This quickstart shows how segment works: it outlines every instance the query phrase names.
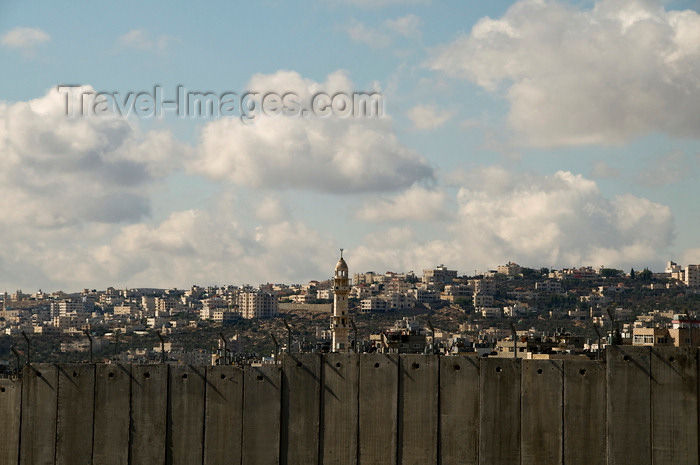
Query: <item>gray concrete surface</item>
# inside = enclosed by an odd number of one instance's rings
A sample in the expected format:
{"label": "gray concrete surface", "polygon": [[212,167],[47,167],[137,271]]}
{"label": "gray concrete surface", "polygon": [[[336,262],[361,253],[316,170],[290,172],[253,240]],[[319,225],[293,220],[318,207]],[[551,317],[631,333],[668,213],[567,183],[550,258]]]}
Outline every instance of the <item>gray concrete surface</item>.
{"label": "gray concrete surface", "polygon": [[521,465],[563,464],[563,365],[561,361],[554,360],[523,360],[522,365],[521,408]]}
{"label": "gray concrete surface", "polygon": [[436,447],[438,436],[438,404],[439,382],[439,357],[428,357],[420,355],[406,355],[400,357],[399,384],[398,462],[404,465],[420,465],[436,463],[438,456],[438,447]]}
{"label": "gray concrete surface", "polygon": [[19,444],[20,434],[22,382],[17,379],[0,379],[0,422],[0,435],[2,447],[0,447],[0,464],[17,464],[19,456]]}
{"label": "gray concrete surface", "polygon": [[688,446],[697,442],[698,434],[698,359],[697,350],[688,348],[663,349],[651,348],[651,415],[652,437],[652,459],[654,465],[671,465],[681,463],[700,463],[698,459],[698,448]]}
{"label": "gray concrete surface", "polygon": [[323,357],[322,373],[323,387],[321,398],[321,413],[322,419],[320,441],[320,446],[323,465],[356,465],[358,453],[358,403],[359,357],[351,354],[329,354]]}
{"label": "gray concrete surface", "polygon": [[276,464],[279,460],[281,415],[281,391],[282,387],[281,370],[278,366],[265,366],[261,367],[251,367],[245,370],[244,379],[243,434],[242,465]]}
{"label": "gray concrete surface", "polygon": [[103,465],[128,465],[129,453],[130,425],[131,373],[131,365],[109,364],[97,364],[95,378],[95,395],[93,463]]}
{"label": "gray concrete surface", "polygon": [[603,362],[584,360],[567,360],[563,362],[564,368],[564,415],[564,463],[568,465],[586,465],[605,464],[607,455],[606,428],[606,367]]}
{"label": "gray concrete surface", "polygon": [[317,464],[319,454],[320,396],[322,383],[321,378],[321,354],[284,354],[282,364],[282,409],[280,447],[280,459],[281,463]]}
{"label": "gray concrete surface", "polygon": [[58,375],[57,421],[56,430],[56,455],[55,464],[60,465],[92,464],[93,452],[93,428],[94,408],[95,364],[62,364],[57,367]]}
{"label": "gray concrete surface", "polygon": [[243,400],[243,369],[231,366],[213,366],[207,367],[206,374],[207,383],[206,388],[204,442],[204,465],[219,465],[240,464],[241,460],[242,446]]}
{"label": "gray concrete surface", "polygon": [[54,465],[55,456],[56,418],[58,387],[57,368],[51,364],[34,364],[23,369],[23,381],[20,450],[20,465]]}
{"label": "gray concrete surface", "polygon": [[480,377],[479,372],[480,361],[478,357],[468,356],[464,357],[440,357],[440,425],[439,448],[441,465],[478,465],[479,436],[479,381]]}
{"label": "gray concrete surface", "polygon": [[244,368],[149,365],[35,364],[24,369],[22,379],[0,379],[0,465],[94,464],[99,465],[256,464],[381,465],[524,464],[618,464],[641,463],[685,465],[698,463],[698,350],[694,349],[634,347],[610,347],[603,362],[575,359],[563,361],[367,354],[296,355],[285,357],[283,364]]}
{"label": "gray concrete surface", "polygon": [[168,365],[132,365],[131,408],[130,465],[156,465],[165,464],[166,448],[166,434],[168,398]]}
{"label": "gray concrete surface", "polygon": [[166,461],[167,465],[201,465],[203,461],[204,433],[205,399],[205,367],[195,367],[183,365],[170,365],[169,371],[168,420],[167,428]]}
{"label": "gray concrete surface", "polygon": [[398,388],[398,356],[393,356],[382,354],[368,354],[360,356],[359,401],[359,464],[397,464]]}
{"label": "gray concrete surface", "polygon": [[613,346],[607,351],[607,423],[608,447],[608,465],[651,464],[651,382],[650,347],[637,347]]}
{"label": "gray concrete surface", "polygon": [[480,436],[479,463],[483,465],[511,465],[520,463],[521,407],[520,403],[521,381],[521,359],[494,358],[481,360],[480,377]]}

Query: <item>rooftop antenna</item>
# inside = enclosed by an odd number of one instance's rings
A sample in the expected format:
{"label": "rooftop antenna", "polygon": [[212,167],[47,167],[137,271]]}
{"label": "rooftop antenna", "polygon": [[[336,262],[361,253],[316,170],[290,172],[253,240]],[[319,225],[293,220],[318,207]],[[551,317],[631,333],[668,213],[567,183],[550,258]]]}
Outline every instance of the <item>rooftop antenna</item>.
{"label": "rooftop antenna", "polygon": [[84,333],[87,337],[89,341],[89,363],[93,363],[93,342],[89,329],[84,329]]}
{"label": "rooftop antenna", "polygon": [[161,343],[161,363],[164,364],[166,363],[166,357],[164,347],[165,341],[160,331],[157,331],[156,333]]}
{"label": "rooftop antenna", "polygon": [[22,331],[21,333],[25,340],[27,345],[27,357],[26,355],[27,360],[26,364],[31,366],[31,347],[30,340],[25,331]]}
{"label": "rooftop antenna", "polygon": [[269,332],[269,334],[275,346],[275,364],[278,364],[279,362],[278,360],[280,351],[279,350],[279,344],[276,338],[272,332]]}
{"label": "rooftop antenna", "polygon": [[223,342],[223,365],[227,365],[227,357],[228,351],[227,344],[227,340],[223,333],[223,331],[219,332],[220,338]]}
{"label": "rooftop antenna", "polygon": [[511,321],[510,323],[511,331],[512,332],[513,342],[514,358],[517,358],[517,333],[514,325]]}
{"label": "rooftop antenna", "polygon": [[358,352],[358,331],[353,319],[351,317],[350,322],[350,323],[353,329],[354,335],[354,348],[353,352],[356,353]]}
{"label": "rooftop antenna", "polygon": [[288,334],[287,353],[291,355],[292,349],[292,330],[286,319],[283,319],[283,322],[287,330]]}

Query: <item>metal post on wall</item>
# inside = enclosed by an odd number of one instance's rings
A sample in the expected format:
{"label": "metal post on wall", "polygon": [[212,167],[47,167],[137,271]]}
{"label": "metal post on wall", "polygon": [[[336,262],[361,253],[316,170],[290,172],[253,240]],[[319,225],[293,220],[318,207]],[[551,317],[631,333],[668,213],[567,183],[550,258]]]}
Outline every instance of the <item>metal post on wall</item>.
{"label": "metal post on wall", "polygon": [[20,367],[21,367],[20,359],[20,355],[18,351],[13,347],[15,346],[11,346],[10,348],[13,353],[16,357],[17,369],[17,376],[20,376],[21,371]]}
{"label": "metal post on wall", "polygon": [[435,330],[433,325],[429,317],[426,321],[429,328],[432,334],[431,354],[435,354],[436,353],[435,342]]}
{"label": "metal post on wall", "polygon": [[601,360],[601,344],[602,336],[596,325],[594,323],[593,327],[596,333],[598,338],[597,353],[597,360]]}
{"label": "metal post on wall", "polygon": [[227,340],[222,332],[219,333],[221,339],[223,342],[223,365],[227,365],[227,356],[228,352],[227,345]]}
{"label": "metal post on wall", "polygon": [[287,353],[291,354],[292,350],[292,330],[286,319],[283,319],[284,324],[288,332],[288,338]]}
{"label": "metal post on wall", "polygon": [[276,365],[278,363],[279,353],[279,344],[276,338],[272,332],[269,333],[269,334],[275,346],[275,361]]}
{"label": "metal post on wall", "polygon": [[354,337],[354,348],[353,352],[358,354],[358,331],[353,319],[351,317],[350,322],[350,323],[353,329]]}
{"label": "metal post on wall", "polygon": [[31,345],[30,340],[25,331],[20,332],[26,341],[27,345],[27,360],[26,364],[29,365],[31,364]]}
{"label": "metal post on wall", "polygon": [[117,361],[118,351],[119,340],[119,336],[120,332],[119,329],[115,329],[114,333],[115,335],[115,342],[114,357],[115,361]]}
{"label": "metal post on wall", "polygon": [[514,358],[517,358],[517,333],[514,325],[511,321],[510,324],[511,330],[512,332],[513,342]]}
{"label": "metal post on wall", "polygon": [[157,331],[158,338],[160,339],[161,345],[161,363],[164,364],[166,363],[166,359],[164,347],[165,341],[160,331]]}
{"label": "metal post on wall", "polygon": [[85,329],[84,332],[87,337],[89,340],[89,363],[93,363],[93,341],[88,329]]}

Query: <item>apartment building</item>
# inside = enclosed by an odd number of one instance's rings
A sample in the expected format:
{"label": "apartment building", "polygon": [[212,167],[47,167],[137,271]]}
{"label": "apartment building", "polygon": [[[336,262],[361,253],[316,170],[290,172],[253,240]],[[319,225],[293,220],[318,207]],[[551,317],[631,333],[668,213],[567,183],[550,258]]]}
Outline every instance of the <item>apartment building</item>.
{"label": "apartment building", "polygon": [[238,299],[239,311],[242,317],[247,319],[258,318],[271,318],[278,315],[278,298],[273,294],[259,290],[255,291],[240,292]]}

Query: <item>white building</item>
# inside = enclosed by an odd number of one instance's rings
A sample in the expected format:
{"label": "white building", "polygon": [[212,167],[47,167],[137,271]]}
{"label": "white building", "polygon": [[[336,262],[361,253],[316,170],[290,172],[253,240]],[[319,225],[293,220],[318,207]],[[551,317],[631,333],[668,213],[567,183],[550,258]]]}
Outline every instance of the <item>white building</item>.
{"label": "white building", "polygon": [[89,314],[84,303],[70,300],[64,300],[59,302],[52,302],[50,308],[50,313],[51,317],[64,316],[85,318],[89,316]]}
{"label": "white building", "polygon": [[364,313],[379,311],[384,311],[388,310],[388,302],[384,299],[378,296],[373,296],[361,300],[361,311]]}
{"label": "white building", "polygon": [[446,266],[440,265],[434,269],[424,269],[423,274],[422,281],[425,283],[435,283],[444,284],[451,283],[457,276],[457,270],[448,270]]}
{"label": "white building", "polygon": [[514,276],[518,275],[522,273],[522,267],[514,262],[509,262],[505,265],[499,265],[497,268],[497,273],[509,276]]}
{"label": "white building", "polygon": [[257,290],[259,291],[249,291],[240,293],[238,299],[239,310],[242,317],[247,319],[258,318],[270,318],[278,316],[278,298],[273,294]]}
{"label": "white building", "polygon": [[477,307],[475,312],[481,313],[483,317],[488,318],[502,318],[502,309],[499,307]]}
{"label": "white building", "polygon": [[549,292],[556,293],[561,292],[561,282],[553,280],[546,280],[548,281],[536,282],[535,285],[535,290],[542,292]]}
{"label": "white building", "polygon": [[349,285],[348,267],[342,256],[343,249],[340,249],[341,255],[336,265],[334,275],[333,290],[334,304],[330,327],[332,334],[332,352],[350,352],[350,345],[348,337],[350,328],[349,321],[348,296],[350,288]]}
{"label": "white building", "polygon": [[691,287],[700,287],[700,265],[688,265],[685,270],[684,283],[685,281],[686,286]]}

